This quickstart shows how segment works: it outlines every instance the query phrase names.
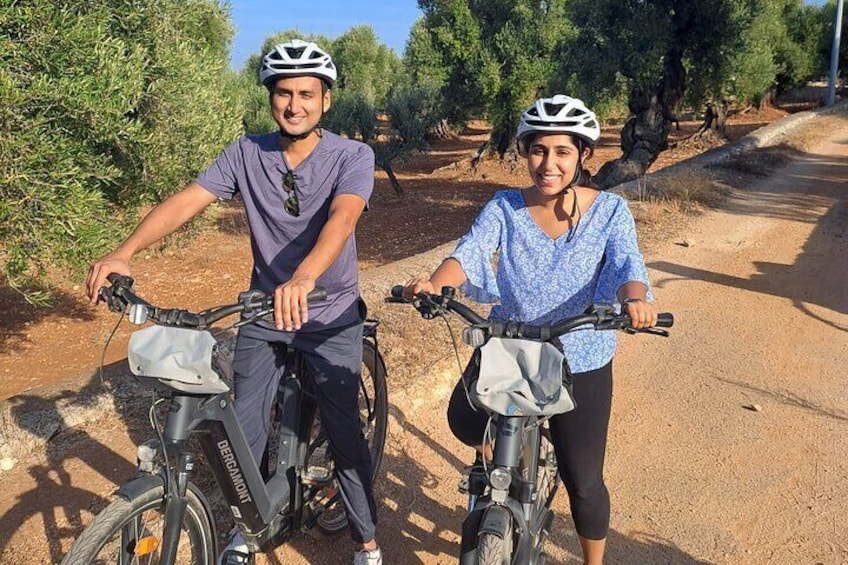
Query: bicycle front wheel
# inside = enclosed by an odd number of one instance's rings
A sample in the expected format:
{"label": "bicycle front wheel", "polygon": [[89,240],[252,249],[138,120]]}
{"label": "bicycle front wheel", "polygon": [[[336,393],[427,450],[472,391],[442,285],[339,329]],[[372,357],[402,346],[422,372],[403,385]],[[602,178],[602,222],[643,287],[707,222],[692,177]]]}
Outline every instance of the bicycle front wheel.
{"label": "bicycle front wheel", "polygon": [[[388,404],[386,382],[386,369],[382,358],[372,342],[363,340],[363,363],[360,382],[359,402],[360,416],[360,425],[371,455],[372,469],[372,481],[377,477],[383,455],[387,430],[388,416]],[[341,499],[323,511],[316,521],[319,529],[326,534],[333,535],[340,533],[346,529],[348,524]],[[321,444],[327,441],[321,432],[311,442],[310,451],[313,455],[321,451]],[[335,479],[329,490],[333,491],[338,488]],[[320,419],[316,411],[316,420]],[[318,425],[312,429],[321,429]]]}
{"label": "bicycle front wheel", "polygon": [[511,544],[509,539],[501,538],[495,534],[491,533],[483,533],[478,540],[477,559],[479,565],[509,565],[511,560]]}
{"label": "bicycle front wheel", "polygon": [[[139,564],[150,565],[162,565],[161,550],[165,511],[164,488],[160,485],[151,487],[130,499],[120,498],[112,502],[98,514],[73,545],[61,565]],[[191,483],[187,493],[187,504],[184,520],[181,528],[175,565],[214,565],[216,548],[215,535],[211,519],[201,493]]]}
{"label": "bicycle front wheel", "polygon": [[550,508],[559,486],[558,468],[554,446],[551,440],[549,428],[546,423],[540,431],[540,436],[539,461],[537,470],[536,489],[538,494],[537,503],[543,504],[545,508]]}

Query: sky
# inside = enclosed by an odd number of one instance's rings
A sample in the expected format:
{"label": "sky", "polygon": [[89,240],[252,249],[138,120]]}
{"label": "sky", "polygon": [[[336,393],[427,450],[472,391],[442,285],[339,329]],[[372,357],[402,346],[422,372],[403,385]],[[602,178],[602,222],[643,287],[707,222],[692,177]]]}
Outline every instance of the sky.
{"label": "sky", "polygon": [[298,0],[230,0],[232,20],[237,29],[231,53],[231,63],[234,69],[240,69],[251,54],[259,51],[265,39],[274,33],[294,28],[306,34],[311,33],[322,34],[334,39],[355,25],[370,24],[380,41],[402,55],[409,32],[414,22],[421,14],[416,0]]}

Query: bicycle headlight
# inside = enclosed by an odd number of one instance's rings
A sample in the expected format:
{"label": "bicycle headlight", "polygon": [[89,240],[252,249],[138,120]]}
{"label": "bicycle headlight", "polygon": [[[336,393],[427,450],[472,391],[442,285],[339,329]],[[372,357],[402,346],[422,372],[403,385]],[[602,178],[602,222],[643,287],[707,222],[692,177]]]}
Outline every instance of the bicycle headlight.
{"label": "bicycle headlight", "polygon": [[147,321],[149,314],[149,309],[147,306],[140,304],[133,304],[130,308],[128,318],[131,324],[135,325],[139,325],[143,324]]}
{"label": "bicycle headlight", "polygon": [[511,475],[508,470],[501,468],[495,468],[490,472],[489,481],[492,488],[498,490],[507,490],[511,482]]}

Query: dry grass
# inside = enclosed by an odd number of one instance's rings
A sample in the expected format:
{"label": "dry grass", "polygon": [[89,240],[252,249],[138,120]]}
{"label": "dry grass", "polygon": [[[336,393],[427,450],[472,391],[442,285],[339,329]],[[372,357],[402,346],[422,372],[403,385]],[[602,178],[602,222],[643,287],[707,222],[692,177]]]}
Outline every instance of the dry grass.
{"label": "dry grass", "polygon": [[735,188],[742,188],[757,177],[767,177],[786,164],[793,158],[810,151],[815,144],[821,141],[822,132],[843,128],[848,124],[848,116],[833,115],[819,117],[795,129],[786,141],[777,145],[757,149],[740,154],[719,165],[709,168],[656,178],[645,177],[638,182],[637,194],[631,195],[630,207],[639,228],[640,244],[649,246],[666,239],[670,233],[678,232],[690,219],[722,204]]}
{"label": "dry grass", "polygon": [[689,219],[717,206],[727,198],[732,189],[729,185],[705,172],[688,172],[678,175],[661,177],[656,179],[644,179],[639,184],[639,190],[629,204],[632,213],[639,228],[640,241],[643,246],[650,246],[667,238],[669,233],[677,232]]}

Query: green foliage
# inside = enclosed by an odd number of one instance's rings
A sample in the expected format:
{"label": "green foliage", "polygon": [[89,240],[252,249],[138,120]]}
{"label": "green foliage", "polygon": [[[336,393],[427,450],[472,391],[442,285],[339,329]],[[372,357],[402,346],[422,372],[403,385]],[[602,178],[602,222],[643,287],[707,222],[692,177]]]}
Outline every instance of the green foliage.
{"label": "green foliage", "polygon": [[472,117],[485,115],[489,101],[497,90],[498,75],[497,63],[484,45],[480,24],[472,13],[468,2],[457,0],[419,0],[419,6],[425,14],[425,25],[429,32],[431,42],[439,54],[447,71],[447,75],[442,91],[445,117],[455,123],[460,123]]}
{"label": "green foliage", "polygon": [[578,31],[575,38],[566,38],[557,46],[556,55],[561,67],[553,87],[571,89],[575,94],[600,108],[621,97],[615,95],[624,80],[630,92],[650,92],[656,90],[669,73],[669,62],[678,57],[682,61],[685,71],[685,102],[697,108],[709,99],[731,94],[742,100],[757,101],[775,88],[784,89],[812,78],[815,67],[809,35],[816,28],[809,8],[799,0],[712,0],[685,2],[672,0],[626,1],[571,0],[567,10]]}
{"label": "green foliage", "polygon": [[232,33],[225,11],[216,2],[165,0],[92,0],[88,2],[17,2],[0,7],[0,136],[0,237],[5,275],[10,284],[25,291],[49,281],[48,275],[78,274],[85,263],[115,244],[136,221],[139,206],[160,200],[196,176],[239,131],[240,103],[236,80],[227,67],[228,44]]}
{"label": "green foliage", "polygon": [[427,140],[428,132],[437,125],[441,118],[438,87],[432,86],[402,87],[396,89],[389,95],[386,110],[391,128],[396,131],[402,142],[411,147],[422,150],[428,147]]}
{"label": "green foliage", "polygon": [[445,85],[448,74],[448,70],[441,53],[436,47],[427,26],[425,18],[419,18],[412,26],[403,56],[403,82],[405,86],[423,87],[440,89]]}
{"label": "green foliage", "polygon": [[804,7],[801,0],[774,0],[764,4],[756,14],[745,36],[745,47],[735,55],[733,61],[733,72],[725,89],[741,100],[757,103],[772,90],[782,91],[809,80],[815,72],[814,51],[801,35],[799,23],[804,21]]}
{"label": "green foliage", "polygon": [[385,45],[379,42],[372,28],[364,25],[351,28],[333,42],[332,56],[339,70],[338,88],[350,93],[359,93],[379,108],[385,105],[386,97],[394,81],[401,75],[402,63],[397,54]]}
{"label": "green foliage", "polygon": [[[837,9],[836,0],[828,0],[826,4],[820,8],[808,6],[805,11],[807,31],[810,33],[809,37],[818,37],[816,59],[819,63],[818,71],[820,75],[825,76],[829,74],[836,13]],[[844,76],[848,65],[848,22],[848,11],[843,6],[843,18],[841,24],[841,38],[838,59],[838,66],[841,76]]]}
{"label": "green foliage", "polygon": [[377,123],[377,115],[375,107],[365,92],[359,91],[349,92],[341,89],[336,91],[331,109],[323,119],[323,124],[327,129],[351,138],[358,138],[367,143],[373,139]]}
{"label": "green foliage", "polygon": [[516,126],[520,114],[540,93],[552,77],[556,69],[552,61],[552,53],[558,41],[572,34],[571,26],[565,14],[566,0],[418,0],[425,15],[424,26],[429,33],[429,40],[423,40],[421,29],[415,29],[409,44],[427,55],[415,59],[407,57],[417,65],[435,63],[439,78],[446,74],[442,84],[442,95],[445,103],[444,114],[451,121],[457,123],[473,117],[488,117],[494,124],[493,138],[503,139],[510,137]]}
{"label": "green foliage", "polygon": [[573,0],[567,8],[579,32],[573,40],[560,45],[557,49],[561,75],[576,85],[581,96],[591,104],[606,94],[623,76],[632,92],[647,92],[655,90],[663,79],[669,63],[675,58],[683,60],[689,80],[688,90],[703,100],[722,88],[731,71],[730,61],[744,46],[742,40],[760,0],[708,0],[696,2],[681,2],[672,0],[634,1],[621,2],[616,0]]}

